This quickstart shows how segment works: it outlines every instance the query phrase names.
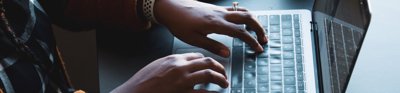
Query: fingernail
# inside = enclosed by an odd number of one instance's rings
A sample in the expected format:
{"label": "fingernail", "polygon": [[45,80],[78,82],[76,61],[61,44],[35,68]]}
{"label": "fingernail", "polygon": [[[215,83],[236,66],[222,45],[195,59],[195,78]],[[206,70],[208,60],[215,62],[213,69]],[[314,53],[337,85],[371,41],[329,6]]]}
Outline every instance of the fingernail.
{"label": "fingernail", "polygon": [[264,37],[264,41],[266,42],[264,42],[265,44],[268,43],[268,36],[266,34]]}
{"label": "fingernail", "polygon": [[258,45],[256,49],[257,52],[263,52],[264,49],[259,45]]}
{"label": "fingernail", "polygon": [[229,51],[224,49],[220,49],[219,54],[223,56],[224,57],[228,57],[230,55]]}
{"label": "fingernail", "polygon": [[230,81],[226,80],[226,83],[224,87],[227,88],[229,86],[229,82]]}

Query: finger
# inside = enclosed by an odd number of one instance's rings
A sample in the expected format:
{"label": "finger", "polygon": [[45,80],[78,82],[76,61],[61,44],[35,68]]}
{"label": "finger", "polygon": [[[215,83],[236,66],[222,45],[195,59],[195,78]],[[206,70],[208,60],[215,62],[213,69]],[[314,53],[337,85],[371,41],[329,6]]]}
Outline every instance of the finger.
{"label": "finger", "polygon": [[210,57],[203,57],[205,58],[201,58],[190,61],[190,63],[186,66],[184,67],[190,70],[190,72],[194,72],[205,69],[211,69],[217,72],[223,74],[227,79],[226,74],[224,68],[224,66],[215,60]]}
{"label": "finger", "polygon": [[268,42],[267,38],[265,34],[265,32],[261,25],[251,14],[247,12],[237,11],[232,11],[231,13],[225,16],[225,19],[230,22],[238,24],[245,24],[255,31],[257,36],[257,38],[260,44],[266,44]]}
{"label": "finger", "polygon": [[189,61],[192,60],[202,58],[204,57],[204,55],[200,53],[183,53],[185,54],[180,54],[183,58]]}
{"label": "finger", "polygon": [[[242,7],[238,7],[237,10],[238,11],[242,11],[247,12],[248,10],[246,8]],[[233,7],[227,7],[225,8],[229,11],[234,11]]]}
{"label": "finger", "polygon": [[203,70],[197,71],[193,73],[190,73],[188,76],[188,80],[187,84],[190,86],[195,86],[196,84],[213,83],[218,85],[223,88],[225,88],[229,86],[229,84],[226,78],[222,74],[210,69],[205,69]]}
{"label": "finger", "polygon": [[233,23],[227,22],[223,22],[223,25],[219,26],[214,28],[215,32],[215,33],[220,34],[228,35],[229,36],[238,38],[245,42],[257,52],[262,52],[263,50],[262,46],[258,43],[256,39],[247,31],[246,31],[244,27]]}
{"label": "finger", "polygon": [[183,39],[181,39],[192,45],[195,46],[206,49],[207,50],[215,54],[219,55],[223,57],[228,57],[230,55],[228,47],[227,47],[221,43],[207,37],[199,34],[194,35]]}

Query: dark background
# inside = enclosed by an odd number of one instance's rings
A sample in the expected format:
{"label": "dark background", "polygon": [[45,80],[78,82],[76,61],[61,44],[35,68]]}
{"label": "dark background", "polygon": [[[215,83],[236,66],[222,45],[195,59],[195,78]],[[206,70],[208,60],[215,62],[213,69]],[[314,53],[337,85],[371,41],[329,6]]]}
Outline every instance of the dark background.
{"label": "dark background", "polygon": [[95,32],[94,30],[90,31],[77,32],[73,32],[66,30],[60,28],[56,26],[53,26],[53,29],[57,43],[58,47],[60,48],[61,56],[63,57],[67,71],[69,74],[71,81],[76,89],[81,89],[86,91],[90,93],[99,93],[99,86],[98,69],[96,43],[96,37]]}

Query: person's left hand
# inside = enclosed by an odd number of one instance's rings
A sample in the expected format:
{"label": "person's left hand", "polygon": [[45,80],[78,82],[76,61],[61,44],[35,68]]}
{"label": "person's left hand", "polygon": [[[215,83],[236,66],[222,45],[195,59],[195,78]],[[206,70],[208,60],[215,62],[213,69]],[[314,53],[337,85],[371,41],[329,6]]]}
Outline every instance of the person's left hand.
{"label": "person's left hand", "polygon": [[199,53],[187,53],[183,54],[176,54],[165,57],[159,59],[154,61],[143,68],[139,71],[127,81],[111,92],[114,93],[208,93],[211,91],[203,90],[195,90],[194,87],[196,84],[213,83],[218,85],[223,88],[228,88],[229,84],[223,65],[213,59],[209,57],[205,57]]}
{"label": "person's left hand", "polygon": [[[200,2],[193,0],[157,0],[154,7],[154,11],[156,19],[162,24],[167,26],[171,33],[179,39],[191,45],[203,48],[211,52],[227,58],[230,54],[229,49],[221,43],[207,37],[207,35],[213,33],[226,35],[240,39],[249,45],[256,52],[263,52],[261,45],[267,43],[267,37],[265,36],[265,32],[261,25],[257,21],[251,14],[244,9],[239,9],[239,11],[229,11],[233,9],[229,9],[209,4]],[[257,36],[257,40],[245,29],[243,29],[242,24],[244,24],[248,26],[255,31]]]}

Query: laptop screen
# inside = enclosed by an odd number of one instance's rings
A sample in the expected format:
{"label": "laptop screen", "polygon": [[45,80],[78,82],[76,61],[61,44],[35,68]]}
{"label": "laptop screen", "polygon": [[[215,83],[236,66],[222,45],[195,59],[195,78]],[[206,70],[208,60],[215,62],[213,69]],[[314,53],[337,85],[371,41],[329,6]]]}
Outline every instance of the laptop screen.
{"label": "laptop screen", "polygon": [[320,79],[319,77],[321,87],[325,93],[340,93],[345,92],[351,73],[354,67],[359,50],[360,49],[370,21],[370,15],[367,2],[364,0],[316,0],[314,5],[313,12],[313,19],[316,24],[316,37],[319,50],[319,59]]}

